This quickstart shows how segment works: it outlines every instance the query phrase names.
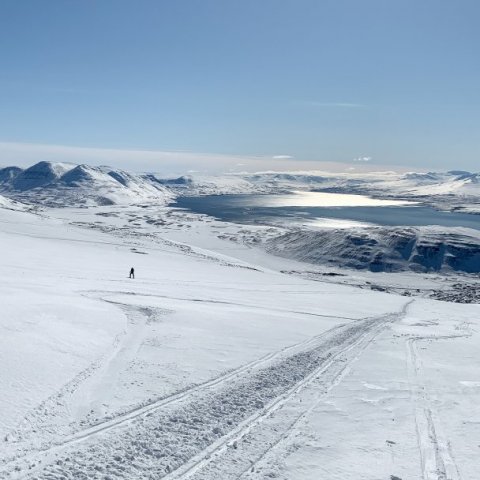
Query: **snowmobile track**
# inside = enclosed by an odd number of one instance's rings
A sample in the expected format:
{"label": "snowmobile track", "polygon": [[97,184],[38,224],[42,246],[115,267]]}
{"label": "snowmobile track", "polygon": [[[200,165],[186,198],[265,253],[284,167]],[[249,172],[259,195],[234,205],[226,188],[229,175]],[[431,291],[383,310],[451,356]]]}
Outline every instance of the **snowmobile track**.
{"label": "snowmobile track", "polygon": [[[338,371],[333,376],[326,385],[322,385],[324,392],[318,400],[304,410],[294,421],[287,425],[285,431],[279,431],[275,428],[276,438],[267,445],[255,444],[254,448],[257,458],[253,463],[248,460],[244,462],[246,466],[236,475],[223,472],[213,478],[231,479],[238,479],[248,472],[272,450],[289,436],[294,427],[326,396],[331,389],[338,385],[348,372],[350,364],[358,358],[376,336],[389,324],[403,317],[412,301],[409,301],[398,314],[390,314],[373,320],[377,320],[372,327],[366,329],[364,333],[352,343],[330,356],[329,360],[309,375],[287,392],[279,397],[261,412],[241,424],[228,435],[218,441],[189,462],[165,478],[165,480],[184,480],[192,478],[197,480],[210,478],[211,472],[207,470],[206,475],[202,475],[202,470],[209,467],[211,463],[218,461],[222,467],[222,456],[240,448],[238,444],[243,438],[251,433],[266,420],[301,391],[317,380],[337,363],[342,363]],[[242,452],[236,455],[235,463],[238,469],[243,461],[247,456]],[[252,449],[255,439],[249,438],[249,459],[252,455]],[[358,350],[353,356],[349,357],[348,353]]]}
{"label": "snowmobile track", "polygon": [[[366,347],[384,327],[402,316],[406,309],[406,305],[401,312],[360,320],[336,327],[303,342],[272,353],[213,380],[141,407],[73,435],[56,445],[9,463],[0,472],[7,473],[19,468],[24,471],[5,478],[63,478],[105,478],[105,471],[97,470],[99,461],[103,466],[107,460],[111,478],[144,478],[150,474],[154,478],[188,478],[226,450],[229,444],[247,434],[314,380],[323,374],[340,358],[340,362],[349,360],[348,353],[364,342]],[[25,471],[25,463],[29,465],[30,471]],[[136,458],[132,463],[128,458]]]}
{"label": "snowmobile track", "polygon": [[[260,358],[241,366],[236,369],[228,371],[221,375],[205,382],[197,384],[186,389],[137,407],[108,420],[103,421],[66,437],[60,442],[54,443],[46,448],[41,448],[34,452],[30,451],[27,455],[29,461],[35,461],[36,457],[48,453],[59,452],[71,445],[78,443],[115,428],[123,426],[139,417],[148,415],[156,410],[177,402],[183,401],[194,394],[217,387],[228,381],[265,366],[286,355],[291,352],[302,351],[311,347],[322,340],[326,336],[337,330],[345,328],[346,324],[340,324],[327,331],[296,344],[291,345],[274,352],[269,353]],[[6,466],[21,459],[24,455],[20,455],[15,458],[7,461]],[[123,306],[133,307],[134,306],[103,299],[108,302]],[[88,368],[89,372],[97,370],[97,366]],[[8,469],[0,467],[0,474]]]}

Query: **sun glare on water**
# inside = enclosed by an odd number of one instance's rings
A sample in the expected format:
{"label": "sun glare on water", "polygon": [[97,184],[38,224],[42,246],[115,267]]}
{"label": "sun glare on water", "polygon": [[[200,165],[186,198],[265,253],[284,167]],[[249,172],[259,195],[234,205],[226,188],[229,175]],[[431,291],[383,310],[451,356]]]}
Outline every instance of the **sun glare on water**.
{"label": "sun glare on water", "polygon": [[265,199],[264,205],[270,207],[304,206],[307,207],[344,207],[367,206],[392,206],[411,205],[415,203],[401,200],[374,199],[364,195],[348,194],[343,194],[320,192],[310,192],[296,191],[288,195],[282,195],[277,197],[271,196]]}

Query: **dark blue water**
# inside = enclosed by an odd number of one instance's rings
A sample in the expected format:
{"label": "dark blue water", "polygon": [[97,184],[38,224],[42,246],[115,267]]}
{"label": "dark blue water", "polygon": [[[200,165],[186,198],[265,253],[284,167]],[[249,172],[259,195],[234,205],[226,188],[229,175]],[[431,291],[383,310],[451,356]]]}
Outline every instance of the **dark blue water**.
{"label": "dark blue water", "polygon": [[223,221],[252,224],[267,224],[271,223],[312,220],[320,218],[350,220],[388,226],[418,226],[437,225],[449,227],[466,227],[480,230],[480,215],[462,213],[438,211],[428,206],[387,206],[323,207],[288,206],[270,207],[262,205],[265,201],[267,196],[261,195],[208,195],[210,196],[187,197],[178,198],[174,206],[187,209],[193,212],[209,215]]}

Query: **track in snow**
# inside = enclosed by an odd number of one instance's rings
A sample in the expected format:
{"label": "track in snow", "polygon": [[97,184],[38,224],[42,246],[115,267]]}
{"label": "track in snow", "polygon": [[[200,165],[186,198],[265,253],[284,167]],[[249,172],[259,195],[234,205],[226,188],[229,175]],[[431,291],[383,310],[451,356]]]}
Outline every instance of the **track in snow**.
{"label": "track in snow", "polygon": [[[122,366],[126,368],[129,354],[140,341],[139,335],[151,318],[168,312],[157,308],[140,306],[108,298],[112,296],[127,295],[131,297],[158,297],[158,295],[143,294],[139,295],[132,292],[102,291],[95,290],[82,293],[88,298],[94,298],[117,306],[125,313],[127,321],[125,328],[115,338],[111,350],[94,362],[58,391],[46,400],[28,415],[17,430],[9,434],[9,451],[0,462],[0,473],[9,469],[1,466],[28,456],[34,463],[43,452],[52,452],[60,450],[66,445],[83,440],[98,432],[102,432],[183,398],[204,388],[212,388],[227,380],[270,362],[289,352],[305,349],[329,332],[325,332],[292,346],[286,347],[217,377],[201,384],[197,384],[167,396],[155,397],[132,408],[109,414],[108,419],[97,421],[92,416],[101,414],[102,392],[113,387]],[[266,310],[266,307],[253,305],[212,300],[204,300],[208,303],[241,306],[255,310]],[[72,413],[80,408],[88,415],[80,424],[71,421]],[[162,296],[166,298],[188,302],[200,302],[200,299]],[[317,315],[311,312],[296,312],[283,309],[278,309],[283,313],[291,313],[309,315]],[[81,398],[90,398],[96,401],[88,407]],[[322,317],[355,320],[351,318],[323,315],[318,315]],[[42,437],[38,437],[38,431],[42,431]],[[339,325],[330,332],[343,326]]]}
{"label": "track in snow", "polygon": [[417,343],[421,341],[451,339],[465,336],[464,334],[454,336],[434,336],[412,337],[407,340],[407,361],[409,380],[412,398],[414,404],[416,428],[422,466],[422,479],[427,480],[462,480],[460,472],[454,458],[449,440],[442,432],[441,423],[425,384],[422,383],[419,377],[422,367],[422,362],[417,351]]}
{"label": "track in snow", "polygon": [[[258,426],[317,377],[327,375],[332,366],[350,359],[352,350],[361,345],[366,346],[380,330],[403,315],[403,311],[396,314],[361,320],[332,329],[320,336],[252,363],[224,376],[98,425],[71,437],[55,447],[10,465],[3,472],[10,472],[9,478],[89,479],[102,478],[161,478],[170,474],[175,478],[187,478],[210,464],[210,458],[216,458],[223,454],[229,443],[236,441]],[[28,462],[31,472],[24,470]],[[15,467],[22,469],[15,473]]]}
{"label": "track in snow", "polygon": [[[0,469],[0,473],[13,470],[10,466],[21,461],[33,464],[44,461],[45,454],[49,457],[63,451],[70,446],[87,440],[94,436],[125,425],[138,418],[168,405],[182,401],[200,392],[217,388],[224,383],[240,376],[249,374],[257,369],[264,368],[283,357],[293,353],[302,351],[320,342],[322,338],[339,329],[344,328],[345,324],[341,324],[327,331],[299,343],[285,347],[280,350],[267,354],[262,357],[200,384],[196,384],[179,392],[143,404],[107,420],[101,421],[92,426],[65,437],[60,441],[53,441],[48,445],[34,447],[30,446],[30,450],[24,447],[23,452],[18,452],[13,458],[7,459],[7,466]],[[91,375],[97,376],[98,370],[102,371],[106,370],[106,365],[99,366],[96,364],[80,374],[83,381]],[[75,385],[69,384],[51,399],[57,404],[62,395],[67,395],[70,388],[84,388],[78,385],[76,380]],[[108,357],[115,358],[115,352],[119,350],[126,339],[116,342],[114,350]],[[146,309],[142,307],[138,308],[142,311]],[[130,309],[135,307],[129,304]],[[42,406],[42,410],[47,407]],[[42,427],[33,427],[33,429]]]}
{"label": "track in snow", "polygon": [[[408,302],[401,312],[374,319],[360,335],[356,335],[341,348],[330,356],[328,360],[285,394],[281,396],[259,415],[240,426],[229,435],[166,478],[166,480],[224,480],[244,478],[264,479],[277,476],[275,472],[258,470],[257,466],[268,454],[289,437],[295,427],[322,401],[332,388],[339,384],[348,373],[352,364],[370,344],[375,337],[389,324],[404,316],[410,302]],[[300,408],[274,413],[295,401],[298,393],[310,386],[314,388],[315,394],[303,398]]]}

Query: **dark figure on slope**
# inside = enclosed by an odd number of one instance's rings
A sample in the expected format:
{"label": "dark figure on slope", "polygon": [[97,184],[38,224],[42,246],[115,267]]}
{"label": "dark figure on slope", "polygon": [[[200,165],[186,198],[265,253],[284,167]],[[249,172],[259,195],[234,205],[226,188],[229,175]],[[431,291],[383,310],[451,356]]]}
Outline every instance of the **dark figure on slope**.
{"label": "dark figure on slope", "polygon": [[130,270],[129,278],[135,278],[134,271],[134,270],[133,266]]}

